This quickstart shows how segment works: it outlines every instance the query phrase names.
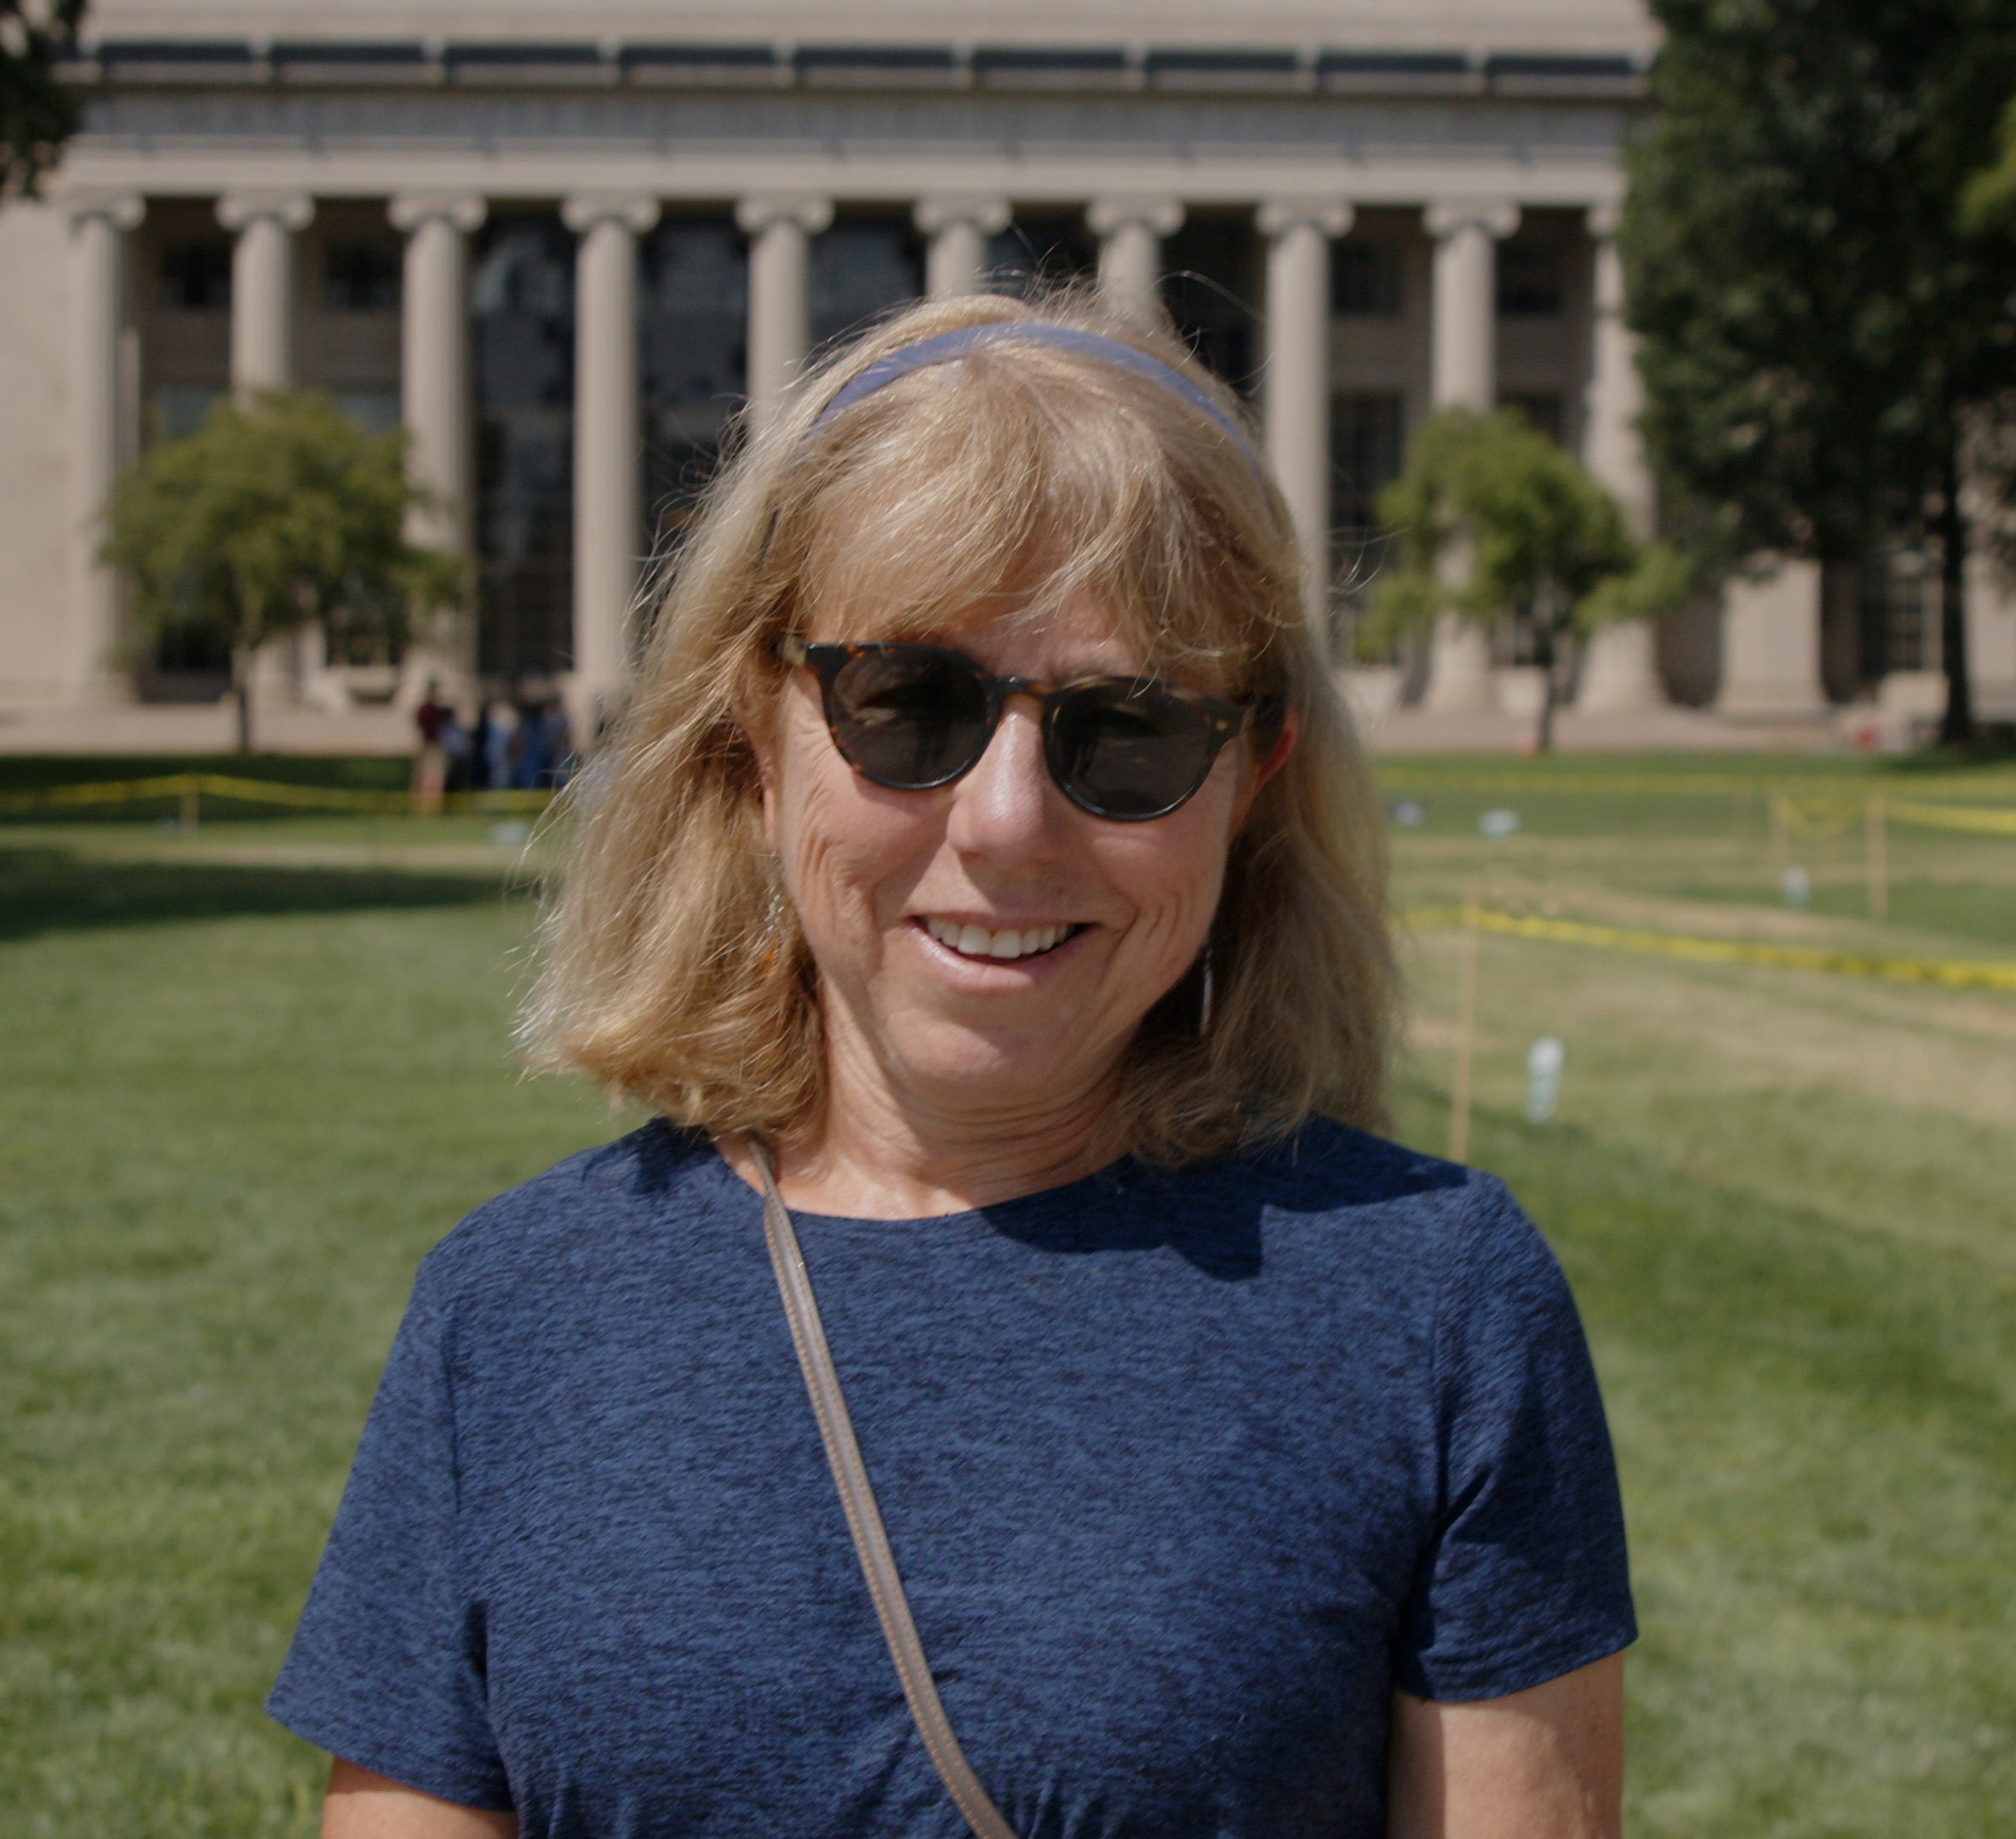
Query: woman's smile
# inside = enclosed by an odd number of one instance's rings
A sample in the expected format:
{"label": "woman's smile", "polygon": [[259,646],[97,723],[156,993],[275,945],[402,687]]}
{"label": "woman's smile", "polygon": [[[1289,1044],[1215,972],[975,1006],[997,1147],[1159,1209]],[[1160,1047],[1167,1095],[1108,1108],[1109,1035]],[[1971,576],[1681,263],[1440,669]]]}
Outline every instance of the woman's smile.
{"label": "woman's smile", "polygon": [[988,921],[931,916],[919,922],[932,939],[963,958],[1014,960],[1050,954],[1079,929],[1070,922],[1023,923],[1020,925],[992,926]]}

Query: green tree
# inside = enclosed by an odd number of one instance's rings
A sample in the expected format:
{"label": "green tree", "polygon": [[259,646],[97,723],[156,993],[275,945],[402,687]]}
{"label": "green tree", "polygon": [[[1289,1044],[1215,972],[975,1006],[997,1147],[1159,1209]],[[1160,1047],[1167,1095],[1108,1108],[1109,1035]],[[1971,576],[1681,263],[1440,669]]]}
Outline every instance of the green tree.
{"label": "green tree", "polygon": [[1617,501],[1567,453],[1513,410],[1485,417],[1459,407],[1439,411],[1422,425],[1410,444],[1404,471],[1378,497],[1377,515],[1394,536],[1400,566],[1381,578],[1367,624],[1375,640],[1429,622],[1444,611],[1463,611],[1488,626],[1515,616],[1527,624],[1545,685],[1537,746],[1550,748],[1564,641],[1611,619],[1652,616],[1686,595],[1686,570],[1673,551],[1660,544],[1643,550],[1632,540]]}
{"label": "green tree", "polygon": [[1992,162],[1968,177],[1961,198],[1960,226],[1968,234],[1979,235],[2016,230],[2016,96],[2012,96],[2001,117],[1997,154]]}
{"label": "green tree", "polygon": [[2016,82],[2016,10],[2005,0],[1649,0],[1666,36],[1652,77],[1655,114],[1629,153],[1630,186],[1620,233],[1648,399],[1644,430],[1670,505],[1704,505],[1718,547],[1735,558],[1771,550],[1830,562],[1856,562],[1887,533],[1935,541],[1942,557],[1942,634],[1950,687],[1944,734],[1964,741],[1973,726],[1962,593],[1968,521],[1962,490],[1968,432],[2016,362],[2016,240],[1973,235],[1962,226],[1962,194],[1994,145],[1996,123]]}
{"label": "green tree", "polygon": [[375,633],[398,645],[413,618],[456,602],[466,576],[457,558],[409,543],[403,533],[409,510],[431,501],[405,475],[404,430],[369,437],[338,413],[322,393],[265,392],[246,408],[219,401],[195,434],[155,445],[115,487],[106,510],[103,559],[129,572],[138,622],[148,632],[201,625],[228,636],[241,752],[251,749],[251,655],[266,641],[320,620],[339,633]]}
{"label": "green tree", "polygon": [[41,175],[57,162],[63,144],[78,126],[82,113],[76,96],[56,79],[55,64],[74,44],[84,11],[84,0],[0,0],[0,198],[36,194]]}

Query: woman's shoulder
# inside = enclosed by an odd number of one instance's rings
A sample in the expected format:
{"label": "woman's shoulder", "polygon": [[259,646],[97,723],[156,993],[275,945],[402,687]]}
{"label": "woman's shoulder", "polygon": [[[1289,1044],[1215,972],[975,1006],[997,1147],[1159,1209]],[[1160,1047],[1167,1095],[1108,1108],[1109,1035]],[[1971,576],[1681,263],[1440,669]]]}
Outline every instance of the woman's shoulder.
{"label": "woman's shoulder", "polygon": [[707,1207],[725,1171],[705,1133],[683,1131],[657,1119],[611,1142],[583,1150],[477,1206],[425,1256],[420,1268],[419,1289],[439,1296],[461,1295],[578,1273],[585,1261],[604,1270],[621,1266],[624,1249],[641,1240],[662,1245],[667,1223]]}
{"label": "woman's shoulder", "polygon": [[1377,1247],[1398,1261],[1423,1266],[1550,1263],[1551,1255],[1519,1203],[1498,1177],[1320,1116],[1286,1138],[1182,1172],[1199,1201],[1261,1207],[1272,1225],[1356,1259]]}

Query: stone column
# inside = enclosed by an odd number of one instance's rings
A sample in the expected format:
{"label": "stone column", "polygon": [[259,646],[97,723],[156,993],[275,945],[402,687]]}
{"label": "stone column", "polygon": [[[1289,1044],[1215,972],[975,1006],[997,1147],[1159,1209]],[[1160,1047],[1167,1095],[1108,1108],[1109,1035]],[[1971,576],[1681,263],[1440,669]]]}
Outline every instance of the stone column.
{"label": "stone column", "polygon": [[1825,699],[1820,677],[1820,568],[1808,560],[1772,561],[1759,558],[1760,573],[1754,578],[1735,577],[1725,589],[1722,618],[1722,672],[1715,707],[1720,713],[1740,717],[1796,719],[1817,717],[1824,711]]}
{"label": "stone column", "polygon": [[949,197],[922,198],[915,206],[913,217],[918,229],[928,238],[925,266],[926,293],[933,299],[952,298],[983,289],[988,242],[1005,229],[1011,220],[1011,206],[1005,198]]}
{"label": "stone column", "polygon": [[[1606,205],[1590,209],[1586,221],[1593,244],[1592,346],[1585,402],[1584,461],[1589,473],[1618,499],[1635,536],[1644,541],[1654,533],[1654,493],[1637,424],[1643,405],[1643,387],[1636,364],[1635,336],[1624,322],[1624,275],[1616,239],[1618,208]],[[1653,629],[1648,622],[1629,620],[1601,629],[1590,639],[1576,706],[1584,711],[1633,711],[1662,707],[1667,700],[1658,675]]]}
{"label": "stone column", "polygon": [[[1461,406],[1489,414],[1496,401],[1496,242],[1516,231],[1521,215],[1518,207],[1501,201],[1448,200],[1431,204],[1424,214],[1424,226],[1435,240],[1431,339],[1431,398],[1435,408]],[[1431,639],[1429,672],[1423,707],[1438,712],[1480,713],[1495,709],[1488,639],[1475,621],[1464,615],[1446,611],[1437,617]]]}
{"label": "stone column", "polygon": [[627,632],[640,571],[640,446],[636,238],[656,225],[661,209],[656,198],[635,196],[570,197],[563,206],[563,221],[581,238],[576,267],[576,297],[572,691],[579,739],[586,744],[619,698],[630,671]]}
{"label": "stone column", "polygon": [[118,635],[118,577],[96,559],[106,530],[102,517],[119,468],[121,424],[120,354],[123,319],[125,236],[145,218],[145,200],[134,193],[74,193],[63,199],[71,229],[72,270],[72,604],[63,673],[66,696],[85,703],[116,699],[119,690],[110,658]]}
{"label": "stone column", "polygon": [[1424,214],[1424,226],[1434,239],[1431,396],[1435,407],[1462,405],[1488,414],[1496,402],[1496,243],[1515,232],[1521,217],[1518,206],[1498,201],[1462,200],[1433,203]]}
{"label": "stone column", "polygon": [[1266,276],[1266,358],[1263,399],[1268,452],[1303,551],[1305,612],[1327,653],[1331,639],[1331,241],[1349,232],[1355,215],[1349,203],[1320,199],[1268,202],[1258,212],[1258,226],[1268,239]]}
{"label": "stone column", "polygon": [[1181,227],[1185,212],[1180,201],[1166,198],[1115,198],[1094,200],[1087,211],[1087,225],[1099,238],[1097,285],[1110,303],[1131,317],[1152,324],[1158,316],[1161,239]]}
{"label": "stone column", "polygon": [[469,551],[473,505],[473,434],[469,365],[467,238],[486,218],[485,200],[473,194],[417,193],[393,197],[388,203],[387,215],[394,227],[406,233],[402,289],[402,417],[411,439],[408,467],[414,480],[433,494],[437,502],[413,519],[413,539],[450,550]]}
{"label": "stone column", "polygon": [[831,201],[824,198],[753,197],[742,199],[736,207],[736,224],[752,238],[749,270],[749,323],[747,379],[751,413],[759,428],[767,425],[804,363],[810,344],[809,280],[809,238],[828,228],[833,216]]}
{"label": "stone column", "polygon": [[234,389],[243,396],[260,389],[284,387],[293,381],[294,278],[293,238],[313,220],[314,201],[304,193],[247,193],[224,196],[215,208],[219,222],[237,235],[233,253],[231,335],[231,377]]}
{"label": "stone column", "polygon": [[[407,531],[411,541],[463,555],[472,554],[475,491],[474,439],[469,352],[467,239],[486,218],[486,202],[478,194],[417,192],[392,197],[387,206],[389,222],[407,235],[403,258],[401,388],[402,419],[410,436],[408,475],[432,495],[433,502],[410,513]],[[426,645],[414,647],[403,675],[402,696],[418,700],[429,678],[445,678],[450,699],[460,702],[476,696],[477,644],[473,608],[467,605],[442,621]]]}

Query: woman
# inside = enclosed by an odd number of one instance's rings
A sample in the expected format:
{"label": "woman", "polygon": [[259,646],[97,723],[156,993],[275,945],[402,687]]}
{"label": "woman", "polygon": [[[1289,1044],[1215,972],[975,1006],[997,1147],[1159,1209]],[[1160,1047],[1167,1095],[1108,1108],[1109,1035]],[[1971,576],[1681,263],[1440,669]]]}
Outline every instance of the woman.
{"label": "woman", "polygon": [[1293,534],[1231,398],[1176,344],[1073,297],[1037,306],[988,296],[915,308],[823,368],[724,478],[673,576],[627,721],[587,793],[528,1030],[537,1056],[650,1105],[656,1121],[480,1209],[425,1261],[272,1710],[335,1756],[326,1835],[957,1835],[969,1829],[905,1703],[807,1399],[766,1247],[762,1188],[774,1163],[936,1690],[996,1830],[1024,1834],[1596,1836],[1618,1826],[1622,1649],[1633,1636],[1614,1477],[1592,1374],[1560,1272],[1500,1186],[1377,1139],[1392,986],[1377,815],[1302,604]]}

